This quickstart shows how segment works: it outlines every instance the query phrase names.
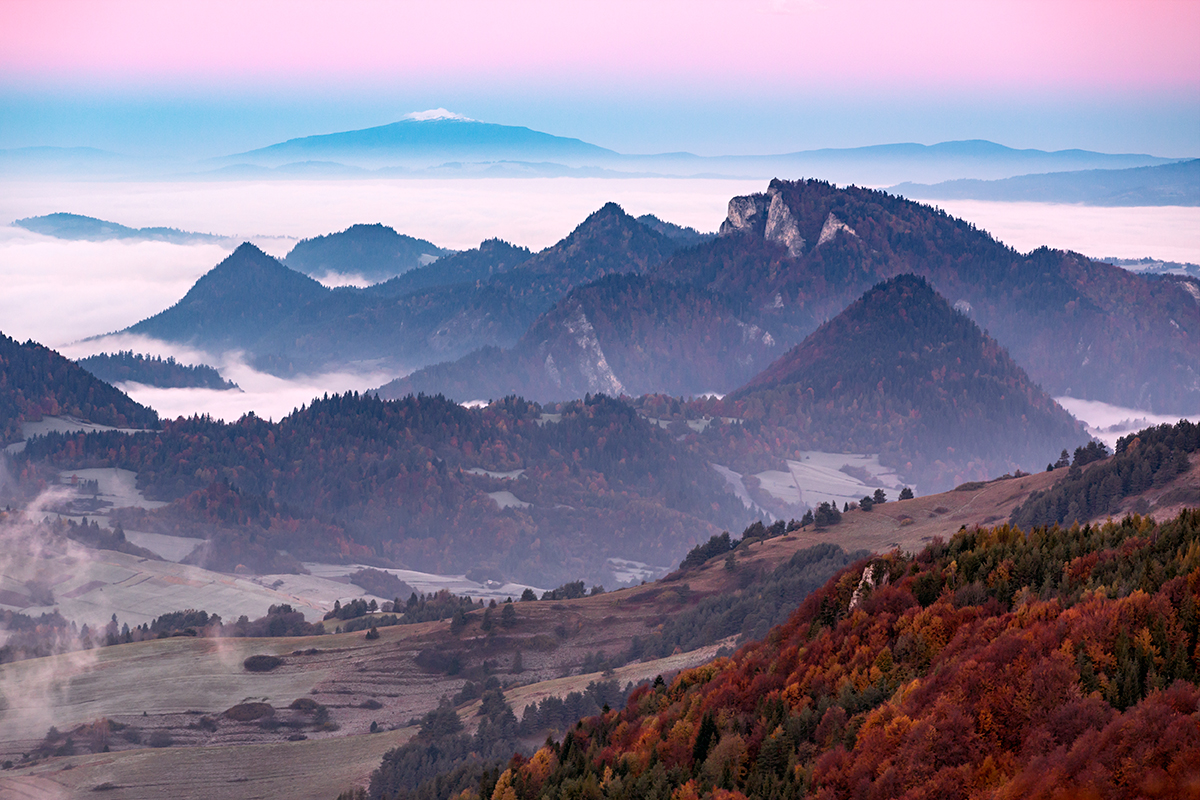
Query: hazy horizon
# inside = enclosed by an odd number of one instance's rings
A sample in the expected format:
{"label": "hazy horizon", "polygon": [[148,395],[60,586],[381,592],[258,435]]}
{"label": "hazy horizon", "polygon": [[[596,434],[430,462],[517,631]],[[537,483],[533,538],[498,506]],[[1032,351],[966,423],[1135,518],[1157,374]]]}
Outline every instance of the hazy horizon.
{"label": "hazy horizon", "polygon": [[1193,53],[1200,8],[1196,3],[1056,0],[1037,4],[985,3],[780,0],[581,4],[528,3],[502,8],[470,0],[420,8],[368,1],[334,14],[314,3],[98,4],[54,0],[12,3],[0,36],[0,108],[6,109],[0,148],[44,145],[97,147],[141,156],[199,158],[232,154],[303,136],[392,123],[410,112],[442,107],[478,120],[533,128],[628,153],[764,154],[888,143],[988,139],[1016,148],[1085,149],[1185,157],[1200,155],[1200,67]]}

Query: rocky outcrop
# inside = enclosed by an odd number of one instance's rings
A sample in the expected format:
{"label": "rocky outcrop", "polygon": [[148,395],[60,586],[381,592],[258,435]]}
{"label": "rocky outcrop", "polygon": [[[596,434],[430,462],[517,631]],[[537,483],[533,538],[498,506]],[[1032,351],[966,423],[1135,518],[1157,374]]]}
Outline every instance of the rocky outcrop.
{"label": "rocky outcrop", "polygon": [[625,390],[623,384],[612,371],[591,323],[587,318],[582,307],[577,304],[562,324],[564,329],[563,334],[553,340],[544,341],[538,348],[538,355],[542,360],[547,377],[559,388],[574,388],[593,393],[604,393],[619,397]]}
{"label": "rocky outcrop", "polygon": [[736,233],[748,233],[763,237],[767,241],[778,243],[785,247],[791,256],[796,257],[802,254],[806,241],[800,233],[797,218],[776,187],[772,186],[767,193],[735,197],[729,203],[727,217],[720,227],[720,236]]}
{"label": "rocky outcrop", "polygon": [[818,247],[832,240],[840,232],[844,232],[852,236],[857,236],[856,232],[848,225],[840,220],[831,212],[830,212],[824,224],[817,243]]}
{"label": "rocky outcrop", "polygon": [[805,240],[800,234],[796,217],[776,189],[770,192],[771,198],[764,231],[764,238],[768,241],[776,242],[784,246],[792,257],[797,257],[802,254],[805,244]]}
{"label": "rocky outcrop", "polygon": [[746,196],[739,196],[731,199],[728,206],[727,217],[720,227],[719,235],[724,236],[741,232],[752,233],[763,236],[767,221],[767,211],[770,200],[766,194],[755,194]]}

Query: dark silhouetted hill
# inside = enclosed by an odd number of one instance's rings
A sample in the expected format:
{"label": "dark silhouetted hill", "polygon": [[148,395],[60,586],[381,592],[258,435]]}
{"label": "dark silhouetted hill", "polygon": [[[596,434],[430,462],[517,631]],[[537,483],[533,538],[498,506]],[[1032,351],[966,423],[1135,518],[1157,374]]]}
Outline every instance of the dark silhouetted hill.
{"label": "dark silhouetted hill", "polygon": [[184,342],[212,349],[245,348],[309,303],[328,294],[329,290],[311,278],[288,268],[253,245],[245,242],[223,261],[199,279],[184,297],[172,307],[131,327],[126,331],[168,341]]}
{"label": "dark silhouetted hill", "polygon": [[61,239],[70,240],[104,241],[109,240],[132,240],[161,241],[179,244],[214,243],[224,243],[228,238],[209,234],[189,232],[167,227],[132,228],[116,223],[82,215],[61,212],[52,214],[15,220],[14,225],[28,230]]}
{"label": "dark silhouetted hill", "polygon": [[726,409],[764,425],[767,438],[778,437],[807,449],[873,453],[927,492],[948,489],[964,476],[991,477],[1018,469],[1039,470],[1065,447],[1073,447],[1089,440],[1081,425],[1032,382],[1002,348],[967,317],[957,312],[921,278],[904,274],[876,286],[743,387],[725,398]]}
{"label": "dark silhouetted hill", "polygon": [[236,384],[223,378],[215,368],[207,365],[187,365],[177,362],[172,356],[165,359],[155,356],[136,354],[132,351],[121,351],[113,354],[103,353],[78,360],[79,365],[97,377],[109,383],[135,382],[147,385],[166,388],[205,388],[217,390],[237,389]]}
{"label": "dark silhouetted hill", "polygon": [[429,263],[449,252],[425,240],[397,233],[393,228],[378,224],[356,224],[344,231],[303,240],[296,244],[283,260],[285,266],[314,277],[320,277],[328,273],[347,275],[358,275],[373,282],[384,281]]}
{"label": "dark silhouetted hill", "polygon": [[22,344],[0,333],[0,444],[7,444],[20,439],[21,422],[38,420],[45,416],[69,415],[94,423],[119,427],[154,428],[160,423],[154,411],[133,401],[125,394],[58,353],[31,340]]}

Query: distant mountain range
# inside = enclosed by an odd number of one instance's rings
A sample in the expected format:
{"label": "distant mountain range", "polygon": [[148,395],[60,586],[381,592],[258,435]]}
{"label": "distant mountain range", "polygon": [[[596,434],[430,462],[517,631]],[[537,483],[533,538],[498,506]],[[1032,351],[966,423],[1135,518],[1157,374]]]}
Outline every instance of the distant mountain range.
{"label": "distant mountain range", "polygon": [[[215,351],[242,349],[259,368],[282,374],[352,368],[357,363],[409,374],[380,390],[393,398],[414,391],[445,394],[463,401],[520,395],[541,401],[570,399],[590,392],[687,395],[732,392],[875,284],[904,273],[916,273],[1001,343],[1038,384],[1050,392],[1164,413],[1191,413],[1200,399],[1200,284],[1187,276],[1138,274],[1045,247],[1023,256],[970,225],[929,207],[876,191],[812,181],[774,181],[765,193],[733,198],[720,237],[664,235],[662,221],[638,221],[610,203],[557,244],[535,255],[494,239],[365,289],[329,289],[246,244],[196,284],[177,305],[128,330]],[[351,264],[354,236],[340,235],[325,241]]]}
{"label": "distant mountain range", "polygon": [[1103,206],[1156,206],[1163,205],[1200,206],[1200,158],[1163,165],[1122,169],[1096,169],[1021,176],[991,181],[961,179],[930,185],[903,183],[888,190],[915,199],[973,199],[999,201],[1023,201],[1061,203],[1080,203]]}
{"label": "distant mountain range", "polygon": [[154,227],[132,228],[113,222],[71,213],[61,212],[15,220],[12,225],[28,230],[61,239],[95,241],[122,240],[160,241],[179,244],[215,243],[220,244],[233,242],[231,238],[205,233],[190,232],[168,227]]}
{"label": "distant mountain range", "polygon": [[643,176],[769,178],[818,177],[844,184],[883,186],[906,182],[928,184],[961,179],[994,180],[1032,174],[1155,166],[1178,160],[1142,154],[1108,154],[1082,150],[1047,151],[1011,148],[981,139],[930,144],[902,143],[849,148],[829,148],[768,155],[700,156],[685,152],[637,155],[619,153],[578,139],[553,135],[519,126],[501,125],[447,115],[423,115],[372,128],[300,137],[252,150],[195,163],[149,161],[88,148],[30,148],[0,151],[0,175],[83,174],[100,176],[139,175],[213,180],[413,177],[450,178],[564,176],[629,178]]}
{"label": "distant mountain range", "polygon": [[[610,204],[589,217],[560,242],[535,255],[497,240],[482,243],[479,248],[451,255],[365,290],[329,290],[246,243],[201,279],[177,305],[127,330],[165,340],[185,342],[210,350],[243,349],[260,368],[282,373],[309,372],[344,366],[349,362],[372,362],[401,371],[459,357],[483,345],[511,347],[540,314],[548,310],[575,287],[614,273],[645,271],[665,260],[688,240],[661,235]],[[341,263],[352,264],[352,236],[330,242],[344,247]]]}
{"label": "distant mountain range", "polygon": [[937,181],[960,178],[993,179],[1031,173],[1144,166],[1168,163],[1172,160],[1137,154],[1112,155],[1080,150],[1048,151],[1014,149],[983,140],[947,142],[929,146],[911,143],[849,148],[833,148],[760,156],[699,156],[684,152],[647,155],[622,154],[575,139],[554,136],[524,128],[453,118],[419,120],[411,119],[368,129],[298,138],[260,149],[216,159],[211,163],[225,169],[283,170],[289,174],[339,171],[347,178],[359,170],[400,170],[444,177],[529,174],[560,175],[591,167],[607,174],[740,177],[817,176],[841,183],[878,184],[904,180]]}
{"label": "distant mountain range", "polygon": [[1044,248],[1022,256],[970,225],[930,208],[877,191],[856,188],[838,189],[825,182],[772,182],[766,193],[732,199],[721,237],[679,251],[642,274],[615,274],[597,283],[578,287],[542,315],[506,352],[478,351],[456,363],[425,367],[380,389],[388,397],[412,391],[443,392],[464,401],[516,393],[542,400],[566,398],[589,392],[693,394],[730,391],[741,385],[879,281],[907,272],[920,275],[1000,342],[1035,380],[1051,393],[1187,414],[1200,402],[1200,285],[1187,277],[1138,275],[1073,254]]}

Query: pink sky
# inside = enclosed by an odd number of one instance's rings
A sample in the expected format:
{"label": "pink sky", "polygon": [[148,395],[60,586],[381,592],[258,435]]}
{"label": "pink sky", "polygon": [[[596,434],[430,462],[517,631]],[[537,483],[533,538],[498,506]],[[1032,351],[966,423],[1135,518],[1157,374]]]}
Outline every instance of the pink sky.
{"label": "pink sky", "polygon": [[414,81],[559,84],[586,80],[613,87],[637,85],[772,89],[825,83],[841,89],[916,87],[932,92],[962,90],[1127,92],[1131,91],[1200,92],[1200,2],[1161,0],[1016,0],[996,3],[971,0],[697,0],[658,2],[494,2],[380,2],[365,0],[333,3],[304,0],[165,2],[81,0],[7,0],[0,9],[0,75],[4,81],[98,86],[199,87],[233,80],[262,85],[377,83]]}

